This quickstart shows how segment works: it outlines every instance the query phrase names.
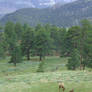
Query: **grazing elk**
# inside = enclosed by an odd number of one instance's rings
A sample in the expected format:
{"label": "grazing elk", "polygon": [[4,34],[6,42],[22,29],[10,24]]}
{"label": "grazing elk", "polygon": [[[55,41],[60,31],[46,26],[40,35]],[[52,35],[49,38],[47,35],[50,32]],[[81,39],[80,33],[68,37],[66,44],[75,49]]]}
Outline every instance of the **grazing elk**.
{"label": "grazing elk", "polygon": [[64,92],[65,90],[64,83],[60,82],[62,83],[59,83],[59,92],[60,92],[60,89],[64,90],[62,91]]}
{"label": "grazing elk", "polygon": [[72,90],[68,91],[70,92],[74,92],[73,88]]}

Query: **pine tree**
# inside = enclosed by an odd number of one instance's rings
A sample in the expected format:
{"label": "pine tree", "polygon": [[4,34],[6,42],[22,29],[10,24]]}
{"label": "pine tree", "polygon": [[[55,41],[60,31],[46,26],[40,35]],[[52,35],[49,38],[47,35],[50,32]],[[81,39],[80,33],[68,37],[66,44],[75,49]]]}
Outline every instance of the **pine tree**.
{"label": "pine tree", "polygon": [[22,57],[21,56],[21,50],[19,44],[20,46],[19,42],[18,44],[17,35],[15,31],[15,27],[14,23],[10,22],[8,22],[5,27],[5,38],[8,48],[7,46],[10,56],[11,54],[11,58],[9,62],[9,63],[13,63],[16,67],[16,63],[19,63],[20,62]]}
{"label": "pine tree", "polygon": [[71,70],[74,70],[80,66],[80,55],[78,50],[76,49],[74,49],[71,55],[71,56],[68,61],[67,68]]}
{"label": "pine tree", "polygon": [[45,56],[47,54],[50,52],[52,45],[52,39],[50,37],[50,33],[48,32],[46,32],[45,28],[42,27],[42,28],[37,31],[36,34],[36,40],[35,38],[36,47],[35,47],[37,55],[39,55],[40,59],[41,62],[42,60]]}
{"label": "pine tree", "polygon": [[27,60],[30,60],[30,56],[32,49],[33,51],[34,45],[34,40],[35,42],[34,37],[34,30],[28,26],[25,26],[25,29],[23,30],[25,30],[23,34],[21,43],[22,51],[23,55],[27,57]]}
{"label": "pine tree", "polygon": [[17,38],[18,41],[20,41],[22,37],[23,32],[23,28],[21,24],[20,23],[16,23],[15,26],[15,31]]}
{"label": "pine tree", "polygon": [[13,49],[11,56],[11,58],[10,62],[12,62],[16,67],[16,64],[21,62],[22,61],[21,50],[19,46],[15,46]]}

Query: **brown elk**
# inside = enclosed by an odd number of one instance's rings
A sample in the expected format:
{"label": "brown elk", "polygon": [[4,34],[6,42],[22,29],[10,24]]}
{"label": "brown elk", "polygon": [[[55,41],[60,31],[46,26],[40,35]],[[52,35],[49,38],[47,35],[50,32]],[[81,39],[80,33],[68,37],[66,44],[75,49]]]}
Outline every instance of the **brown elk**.
{"label": "brown elk", "polygon": [[73,88],[72,90],[68,91],[70,92],[74,92]]}
{"label": "brown elk", "polygon": [[63,92],[65,91],[64,83],[59,83],[59,92],[60,92],[60,88],[61,90],[62,88]]}

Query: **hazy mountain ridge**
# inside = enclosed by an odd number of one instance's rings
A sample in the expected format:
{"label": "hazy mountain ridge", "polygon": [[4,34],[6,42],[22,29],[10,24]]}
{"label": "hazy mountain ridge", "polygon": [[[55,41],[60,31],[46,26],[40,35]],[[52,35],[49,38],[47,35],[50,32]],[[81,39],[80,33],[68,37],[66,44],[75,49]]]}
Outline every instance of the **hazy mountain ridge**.
{"label": "hazy mountain ridge", "polygon": [[12,21],[16,22],[27,23],[33,26],[38,25],[36,24],[41,23],[43,24],[48,23],[59,26],[65,26],[63,27],[68,26],[66,27],[79,24],[79,21],[86,18],[91,19],[92,19],[92,0],[88,1],[89,0],[79,0],[77,1],[76,1],[72,3],[66,4],[58,8],[54,8],[38,9],[28,8],[19,10],[14,13],[6,15],[7,16],[3,17],[1,21],[3,24],[7,22],[8,21]]}
{"label": "hazy mountain ridge", "polygon": [[1,9],[0,14],[5,14],[13,12],[16,10],[23,8],[44,8],[52,6],[58,3],[64,4],[70,2],[72,2],[72,0],[14,0],[16,1],[12,0],[0,0],[0,11]]}

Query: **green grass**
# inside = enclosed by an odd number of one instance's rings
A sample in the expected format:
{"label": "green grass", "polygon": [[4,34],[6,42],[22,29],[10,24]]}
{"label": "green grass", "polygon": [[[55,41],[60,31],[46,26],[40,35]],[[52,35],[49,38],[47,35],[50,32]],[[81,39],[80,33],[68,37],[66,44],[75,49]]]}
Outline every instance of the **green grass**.
{"label": "green grass", "polygon": [[57,71],[58,70],[59,71],[66,70],[65,64],[67,63],[67,58],[61,58],[57,56],[53,57],[46,57],[45,61],[44,59],[45,65],[44,64],[45,71]]}
{"label": "green grass", "polygon": [[[45,62],[44,67],[44,73],[38,73],[36,72],[39,64],[40,63],[38,59],[38,57],[34,57],[29,61],[23,61],[23,63],[17,64],[17,67],[14,67],[13,64],[8,64],[7,62],[9,58],[5,60],[0,60],[0,92],[58,92],[58,81],[63,81],[65,85],[66,89],[66,91],[64,92],[69,92],[70,89],[74,88],[75,91],[73,92],[92,92],[92,72],[86,71],[88,70],[82,71],[68,71],[65,66],[65,65],[67,62],[67,58],[51,57],[45,57],[47,58],[43,61]],[[58,67],[57,69],[55,68]]]}
{"label": "green grass", "polygon": [[[34,73],[35,72],[36,72],[40,63],[39,58],[37,57],[32,57],[30,61],[28,61],[26,60],[21,63],[17,64],[17,67],[14,67],[13,64],[8,64],[9,58],[3,59],[5,60],[0,60],[0,75],[2,75],[6,74],[6,73],[15,75],[18,74],[23,74],[27,72],[29,73],[30,72]],[[43,61],[45,62],[44,67],[44,71],[46,72],[51,71],[59,71],[66,70],[65,63],[67,62],[67,58],[52,57],[45,57],[47,58]],[[57,66],[57,70],[56,69]]]}
{"label": "green grass", "polygon": [[73,88],[74,88],[75,92],[92,92],[92,73],[90,72],[84,71],[86,72],[80,71],[82,72],[78,71],[63,71],[61,72],[56,72],[40,73],[28,73],[20,75],[13,76],[11,75],[2,77],[1,79],[0,77],[0,90],[3,90],[1,91],[0,92],[10,92],[10,89],[13,92],[58,92],[58,81],[63,81],[65,85],[66,89],[66,91],[64,92],[69,92],[67,91]]}

